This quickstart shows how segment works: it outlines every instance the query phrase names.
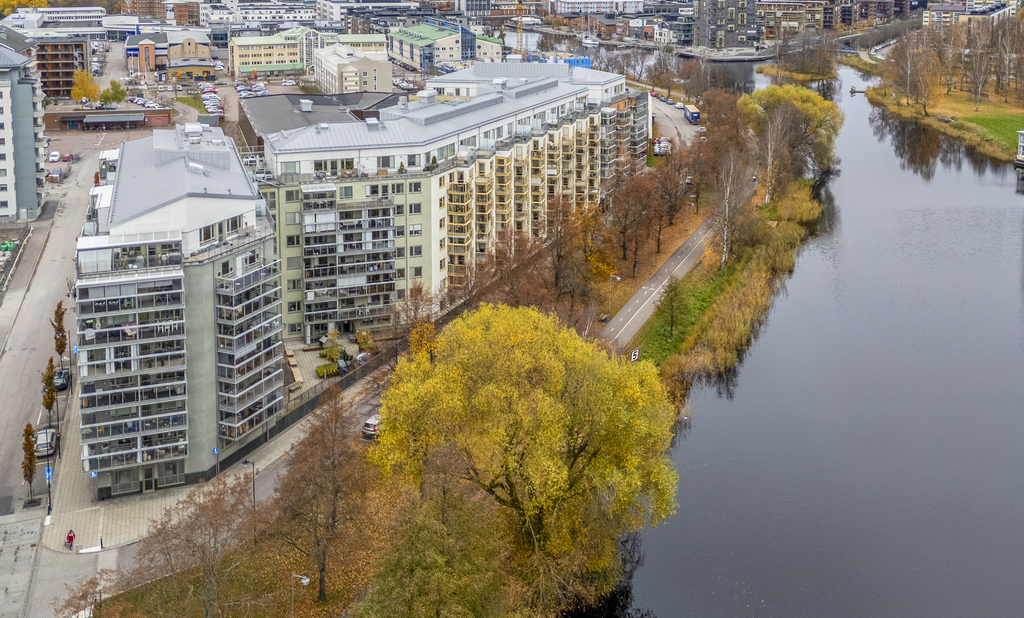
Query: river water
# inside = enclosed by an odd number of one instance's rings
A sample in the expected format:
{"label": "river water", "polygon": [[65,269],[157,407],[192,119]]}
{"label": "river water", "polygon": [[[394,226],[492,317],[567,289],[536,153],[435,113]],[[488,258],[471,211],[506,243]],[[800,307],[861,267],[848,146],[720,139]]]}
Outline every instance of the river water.
{"label": "river water", "polygon": [[[842,95],[847,120],[837,144],[843,172],[829,183],[830,197],[822,227],[800,254],[795,270],[727,393],[712,388],[691,394],[692,428],[680,437],[672,454],[680,472],[679,509],[670,520],[641,534],[646,561],[634,576],[634,605],[651,609],[658,617],[944,618],[1020,616],[1024,611],[1024,294],[1024,196],[1017,194],[1014,170],[967,156],[955,141],[880,116],[862,96]],[[842,91],[863,83],[851,69],[841,70]]]}

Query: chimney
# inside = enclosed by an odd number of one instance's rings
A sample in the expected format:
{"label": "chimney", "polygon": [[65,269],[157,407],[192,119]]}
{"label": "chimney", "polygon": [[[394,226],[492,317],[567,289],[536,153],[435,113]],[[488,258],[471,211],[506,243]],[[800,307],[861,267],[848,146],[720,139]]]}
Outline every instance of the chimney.
{"label": "chimney", "polygon": [[408,112],[408,96],[400,96],[398,103],[398,108],[400,112]]}
{"label": "chimney", "polygon": [[299,99],[300,108],[301,112],[308,113],[312,112],[312,106],[313,102],[308,99]]}
{"label": "chimney", "polygon": [[425,105],[430,105],[435,103],[437,92],[433,89],[425,89],[418,93],[420,102],[421,102]]}

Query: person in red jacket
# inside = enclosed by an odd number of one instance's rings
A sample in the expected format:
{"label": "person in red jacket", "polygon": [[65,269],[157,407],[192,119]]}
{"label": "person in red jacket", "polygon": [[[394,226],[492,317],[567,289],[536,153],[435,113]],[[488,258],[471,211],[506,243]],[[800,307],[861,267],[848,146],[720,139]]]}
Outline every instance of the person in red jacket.
{"label": "person in red jacket", "polygon": [[76,538],[76,536],[73,530],[69,530],[66,539],[66,543],[69,549],[73,550],[73,543]]}

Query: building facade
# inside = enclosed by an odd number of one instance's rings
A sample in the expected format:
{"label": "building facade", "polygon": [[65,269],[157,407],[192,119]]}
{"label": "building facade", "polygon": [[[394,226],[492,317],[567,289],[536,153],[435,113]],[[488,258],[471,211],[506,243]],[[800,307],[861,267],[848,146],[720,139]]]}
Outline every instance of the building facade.
{"label": "building facade", "polygon": [[34,219],[39,215],[45,191],[43,160],[45,156],[43,145],[43,97],[33,59],[20,54],[4,46],[0,46],[0,222],[26,221]]}
{"label": "building facade", "polygon": [[824,20],[827,3],[822,0],[787,0],[783,1],[760,1],[756,3],[758,20],[763,28],[764,39],[775,39],[783,28],[790,36],[805,30],[813,32],[824,28]]}
{"label": "building facade", "polygon": [[384,51],[361,51],[345,45],[338,44],[314,51],[314,74],[319,91],[324,94],[342,94],[356,92],[391,92],[393,88],[392,83],[392,65]]}
{"label": "building facade", "polygon": [[[326,122],[264,135],[264,158],[273,178],[260,186],[278,223],[278,253],[284,265],[285,336],[314,342],[333,328],[344,334],[385,328],[395,319],[395,308],[415,283],[440,293],[458,293],[504,233],[515,233],[538,239],[546,236],[548,208],[561,199],[575,208],[597,208],[603,182],[632,161],[646,161],[650,129],[650,111],[646,93],[627,92],[622,76],[561,64],[480,63],[437,79],[415,100],[380,110],[379,117],[347,122]],[[439,90],[456,100],[438,101]]]}
{"label": "building facade", "polygon": [[617,14],[626,13],[632,14],[644,12],[644,0],[553,0],[551,4],[553,13],[559,14],[576,13],[613,13]]}
{"label": "building facade", "polygon": [[89,38],[83,37],[64,36],[51,38],[39,39],[35,50],[37,68],[40,76],[41,88],[47,96],[55,98],[70,98],[74,71],[79,70],[90,71],[91,59],[91,44]]}
{"label": "building facade", "polygon": [[695,4],[696,24],[695,41],[697,45],[718,49],[730,47],[751,47],[760,43],[760,34],[757,21],[756,3],[752,0],[698,0]]}
{"label": "building facade", "polygon": [[83,233],[77,241],[77,336],[83,471],[94,477],[99,499],[187,483],[214,476],[220,461],[234,456],[256,441],[280,409],[283,398],[280,274],[274,254],[273,227],[265,216],[263,204],[232,142],[219,130],[192,123],[121,145],[111,184],[94,187]]}
{"label": "building facade", "polygon": [[475,34],[469,29],[460,25],[431,19],[426,23],[406,28],[400,28],[388,34],[388,53],[390,58],[396,62],[418,71],[424,71],[429,67],[445,63],[454,63],[468,61],[501,61],[503,43],[498,39]]}

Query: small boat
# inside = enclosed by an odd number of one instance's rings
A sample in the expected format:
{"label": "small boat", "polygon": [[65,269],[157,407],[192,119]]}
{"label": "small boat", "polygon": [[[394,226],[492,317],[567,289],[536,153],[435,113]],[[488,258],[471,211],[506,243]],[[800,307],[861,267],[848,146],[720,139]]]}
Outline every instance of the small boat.
{"label": "small boat", "polygon": [[595,47],[599,46],[600,42],[596,38],[589,36],[585,36],[581,39],[583,47]]}

